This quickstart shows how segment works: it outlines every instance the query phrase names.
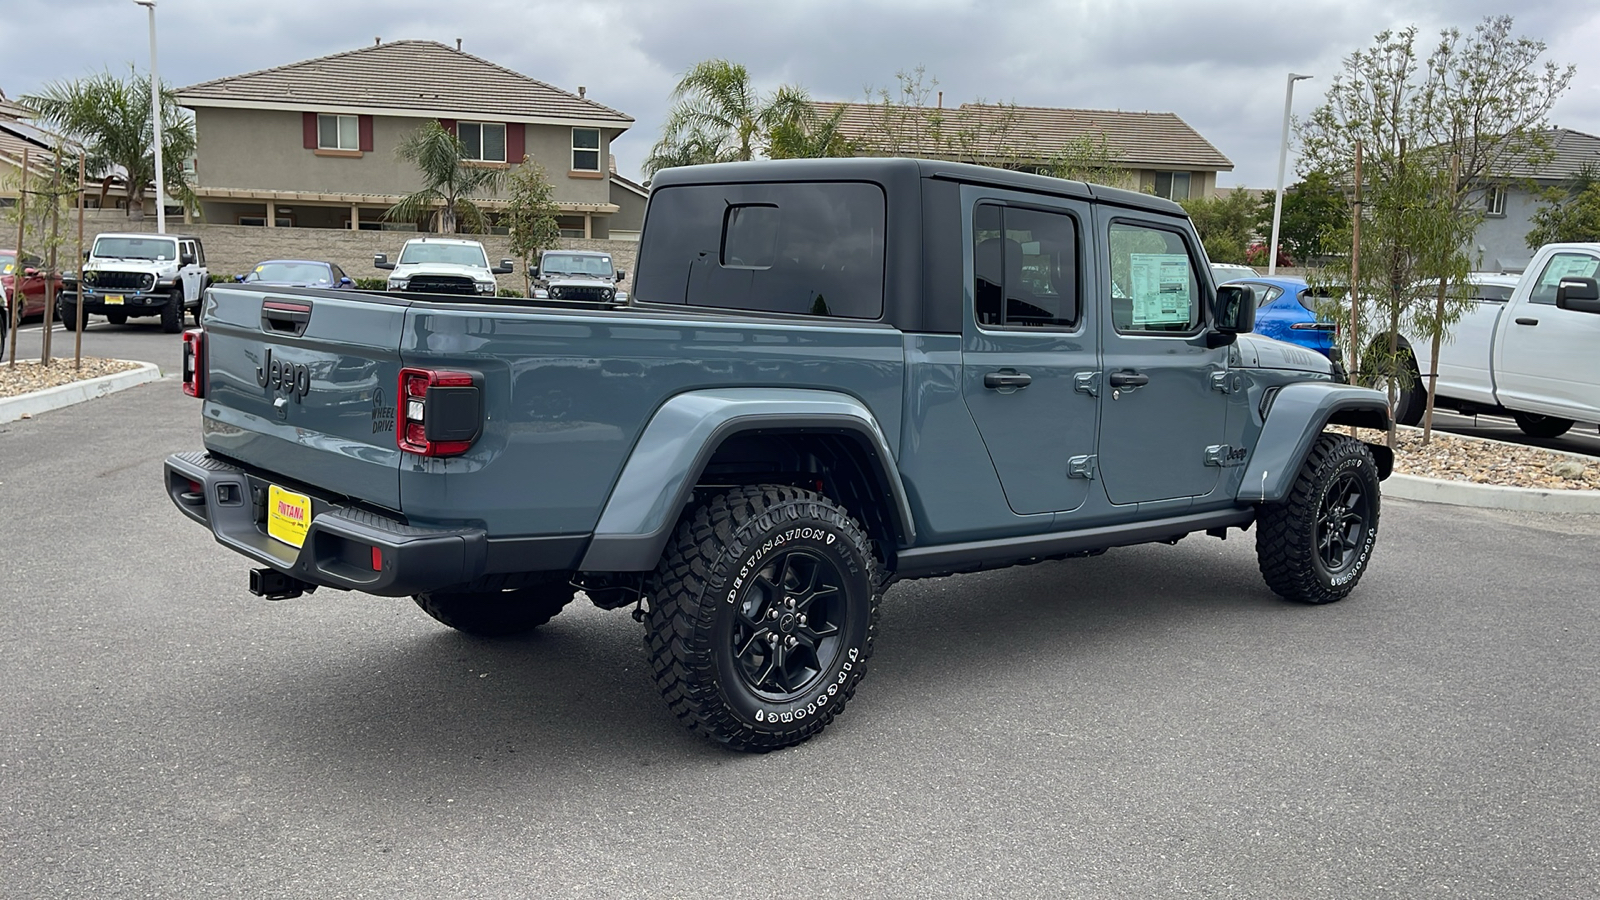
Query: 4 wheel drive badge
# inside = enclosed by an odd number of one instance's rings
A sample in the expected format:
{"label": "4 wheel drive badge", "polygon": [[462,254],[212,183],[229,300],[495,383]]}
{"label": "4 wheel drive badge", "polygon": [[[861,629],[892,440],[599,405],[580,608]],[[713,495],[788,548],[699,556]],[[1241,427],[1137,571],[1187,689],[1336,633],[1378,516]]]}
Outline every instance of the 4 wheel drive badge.
{"label": "4 wheel drive badge", "polygon": [[273,359],[272,349],[267,347],[261,366],[257,367],[256,378],[258,385],[264,388],[269,387],[294,397],[296,404],[309,393],[311,377],[309,367],[305,364],[291,363]]}

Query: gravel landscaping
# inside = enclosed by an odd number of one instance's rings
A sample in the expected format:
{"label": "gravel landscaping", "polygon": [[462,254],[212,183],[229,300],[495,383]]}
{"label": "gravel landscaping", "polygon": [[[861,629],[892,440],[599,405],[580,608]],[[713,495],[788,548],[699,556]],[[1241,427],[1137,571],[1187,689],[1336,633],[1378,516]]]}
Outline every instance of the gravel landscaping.
{"label": "gravel landscaping", "polygon": [[71,357],[64,359],[56,358],[47,365],[42,365],[36,360],[7,361],[0,364],[0,398],[11,397],[92,378],[137,369],[141,364],[133,361],[84,357],[81,369],[75,369]]}
{"label": "gravel landscaping", "polygon": [[[1396,471],[1403,474],[1488,485],[1559,490],[1600,490],[1600,461],[1538,448],[1462,437],[1435,431],[1429,445],[1423,446],[1421,429],[1403,428],[1399,429]],[[80,380],[136,369],[140,364],[123,360],[84,358],[81,370],[75,370],[71,358],[54,360],[47,366],[31,360],[0,363],[0,398],[11,397]],[[1382,444],[1386,438],[1382,432],[1362,431],[1360,438]]]}

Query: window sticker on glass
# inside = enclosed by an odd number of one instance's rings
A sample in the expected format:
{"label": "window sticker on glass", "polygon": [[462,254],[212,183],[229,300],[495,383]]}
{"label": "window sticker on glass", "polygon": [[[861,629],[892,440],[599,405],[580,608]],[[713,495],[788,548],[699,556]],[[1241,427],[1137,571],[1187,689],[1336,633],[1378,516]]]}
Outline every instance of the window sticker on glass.
{"label": "window sticker on glass", "polygon": [[1190,319],[1190,291],[1189,260],[1186,254],[1161,254],[1135,253],[1130,255],[1133,309],[1132,322],[1135,327],[1154,325],[1187,325]]}
{"label": "window sticker on glass", "polygon": [[1547,266],[1541,280],[1541,286],[1555,287],[1563,278],[1586,277],[1594,277],[1597,267],[1600,267],[1600,261],[1593,257],[1563,254],[1555,257]]}

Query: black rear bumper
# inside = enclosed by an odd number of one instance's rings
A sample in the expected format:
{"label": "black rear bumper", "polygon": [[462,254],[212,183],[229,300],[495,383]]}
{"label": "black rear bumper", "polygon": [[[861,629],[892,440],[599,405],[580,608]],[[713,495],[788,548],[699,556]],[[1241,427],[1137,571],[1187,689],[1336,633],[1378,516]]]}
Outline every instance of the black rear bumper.
{"label": "black rear bumper", "polygon": [[[570,570],[587,544],[588,535],[492,542],[482,528],[419,526],[312,493],[312,519],[303,545],[298,549],[269,536],[262,521],[261,500],[267,480],[199,450],[169,455],[164,465],[164,483],[169,496],[183,514],[209,528],[220,543],[257,562],[309,584],[386,596],[403,596],[469,583],[488,574],[512,571]],[[375,569],[373,549],[377,548],[379,564]]]}

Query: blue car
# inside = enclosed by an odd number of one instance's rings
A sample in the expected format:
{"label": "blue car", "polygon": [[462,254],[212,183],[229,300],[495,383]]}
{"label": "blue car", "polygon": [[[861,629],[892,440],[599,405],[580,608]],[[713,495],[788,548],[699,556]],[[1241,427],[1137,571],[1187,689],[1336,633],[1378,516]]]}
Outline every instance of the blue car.
{"label": "blue car", "polygon": [[235,277],[239,283],[284,286],[297,286],[330,289],[348,289],[353,287],[354,283],[339,266],[331,262],[304,260],[269,260],[257,264],[249,274]]}
{"label": "blue car", "polygon": [[1323,298],[1316,296],[1304,279],[1292,277],[1262,276],[1234,280],[1226,283],[1249,286],[1255,290],[1257,304],[1255,333],[1315,350],[1338,364],[1342,359],[1336,343],[1338,327],[1335,323],[1318,319],[1316,308]]}

